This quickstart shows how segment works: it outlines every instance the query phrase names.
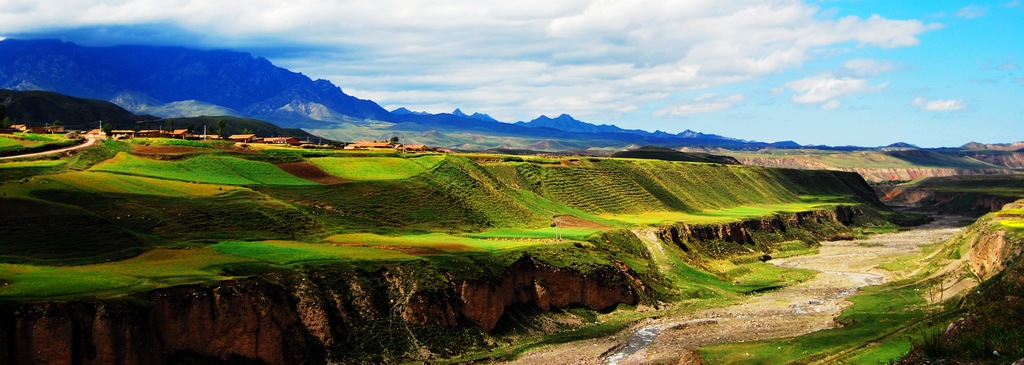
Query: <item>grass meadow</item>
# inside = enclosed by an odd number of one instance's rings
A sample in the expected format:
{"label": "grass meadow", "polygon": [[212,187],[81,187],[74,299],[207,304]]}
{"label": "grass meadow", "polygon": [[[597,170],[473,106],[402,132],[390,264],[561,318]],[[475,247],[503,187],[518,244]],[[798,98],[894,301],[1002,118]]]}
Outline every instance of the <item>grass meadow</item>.
{"label": "grass meadow", "polygon": [[[35,298],[135,292],[165,284],[222,279],[226,268],[239,263],[287,267],[337,262],[429,260],[451,266],[472,256],[493,255],[499,263],[521,251],[535,252],[552,264],[589,267],[619,260],[638,268],[647,266],[642,251],[601,243],[604,235],[635,224],[648,226],[679,222],[718,223],[778,213],[818,209],[859,202],[860,187],[846,175],[709,164],[632,160],[530,157],[491,155],[413,155],[373,151],[326,151],[258,147],[244,153],[210,147],[207,153],[182,156],[143,156],[132,154],[133,145],[218,147],[205,142],[138,139],[130,142],[106,141],[63,160],[0,163],[0,171],[20,178],[0,184],[7,206],[23,215],[6,217],[0,235],[19,241],[0,253],[0,279],[9,284],[0,290],[0,298]],[[730,291],[736,293],[789,283],[773,281],[779,270],[754,263],[723,265],[715,275],[694,269],[689,262],[665,260],[668,266],[687,268],[669,275],[693,287],[676,293]],[[345,182],[325,186],[291,175],[272,163],[309,161]],[[39,234],[46,221],[39,218],[58,217],[63,223]],[[785,275],[798,281],[802,274]]]}
{"label": "grass meadow", "polygon": [[189,158],[182,161],[163,161],[134,156],[128,153],[120,152],[113,158],[93,166],[91,170],[96,171],[200,183],[228,185],[316,185],[316,183],[289,174],[269,163],[227,156],[212,156],[206,155]]}

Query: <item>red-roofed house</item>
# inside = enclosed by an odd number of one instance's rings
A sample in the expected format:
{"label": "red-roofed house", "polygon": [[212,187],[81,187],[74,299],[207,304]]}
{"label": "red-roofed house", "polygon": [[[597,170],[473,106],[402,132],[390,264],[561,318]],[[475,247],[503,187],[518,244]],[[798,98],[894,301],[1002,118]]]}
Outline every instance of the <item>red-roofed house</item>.
{"label": "red-roofed house", "polygon": [[246,143],[251,143],[256,142],[261,139],[254,134],[241,134],[237,135],[231,135],[226,138],[232,141]]}
{"label": "red-roofed house", "polygon": [[269,144],[286,144],[294,146],[300,145],[303,142],[297,138],[293,137],[267,137],[263,138],[263,142]]}

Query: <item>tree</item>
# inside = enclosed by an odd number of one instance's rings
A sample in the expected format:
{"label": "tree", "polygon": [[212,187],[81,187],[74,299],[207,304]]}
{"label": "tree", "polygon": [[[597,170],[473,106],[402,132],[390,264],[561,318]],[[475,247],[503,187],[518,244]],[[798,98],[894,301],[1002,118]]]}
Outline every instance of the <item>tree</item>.
{"label": "tree", "polygon": [[401,139],[397,136],[393,136],[392,138],[391,136],[390,142],[393,143],[397,144],[400,140]]}
{"label": "tree", "polygon": [[248,128],[244,128],[242,132],[242,134],[253,134],[253,131]]}
{"label": "tree", "polygon": [[217,134],[219,135],[223,135],[226,124],[226,121],[223,119],[219,119],[216,126],[217,126]]}
{"label": "tree", "polygon": [[103,123],[102,126],[102,131],[108,136],[110,136],[112,132],[113,128],[113,126],[109,123]]}
{"label": "tree", "polygon": [[53,126],[62,126],[63,124],[64,123],[60,120],[54,120],[52,123]]}
{"label": "tree", "polygon": [[174,130],[175,122],[173,119],[167,119],[167,123],[169,127],[169,130],[172,131]]}
{"label": "tree", "polygon": [[6,107],[4,104],[0,104],[0,128],[6,128],[10,126],[12,124],[9,118],[7,117],[6,112]]}

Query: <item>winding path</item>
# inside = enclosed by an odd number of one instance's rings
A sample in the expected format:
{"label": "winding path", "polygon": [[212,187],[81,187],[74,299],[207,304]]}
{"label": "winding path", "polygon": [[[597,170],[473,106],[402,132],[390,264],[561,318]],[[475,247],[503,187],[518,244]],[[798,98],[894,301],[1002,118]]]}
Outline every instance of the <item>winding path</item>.
{"label": "winding path", "polygon": [[866,286],[880,284],[897,278],[899,274],[877,268],[879,264],[891,260],[893,255],[918,252],[920,246],[945,240],[963,229],[963,223],[957,217],[939,217],[935,222],[912,230],[873,236],[867,240],[823,242],[818,254],[773,260],[774,264],[785,267],[813,269],[821,273],[803,283],[749,298],[729,306],[704,310],[682,316],[666,317],[648,320],[633,327],[626,338],[613,337],[579,342],[543,348],[527,353],[512,363],[587,364],[630,364],[674,362],[688,351],[705,345],[795,336],[801,335],[835,326],[834,317],[850,304],[845,298]]}
{"label": "winding path", "polygon": [[38,157],[47,155],[52,154],[62,153],[83,148],[90,146],[95,143],[95,139],[90,138],[86,138],[86,140],[84,143],[69,147],[53,150],[12,156],[0,157],[0,160],[30,158]]}

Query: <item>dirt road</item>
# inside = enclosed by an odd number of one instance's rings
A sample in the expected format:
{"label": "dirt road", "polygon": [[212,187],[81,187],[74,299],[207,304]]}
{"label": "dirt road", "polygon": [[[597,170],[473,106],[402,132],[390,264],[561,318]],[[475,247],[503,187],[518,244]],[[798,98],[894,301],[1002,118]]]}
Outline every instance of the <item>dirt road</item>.
{"label": "dirt road", "polygon": [[917,252],[919,246],[944,240],[959,232],[966,223],[952,217],[941,217],[936,222],[909,231],[876,235],[866,240],[827,242],[823,243],[819,254],[785,259],[773,260],[774,264],[787,267],[814,269],[821,272],[813,280],[750,298],[730,306],[705,310],[683,316],[650,320],[636,326],[623,335],[542,348],[528,353],[512,363],[519,364],[615,364],[674,363],[687,351],[704,345],[800,335],[836,326],[833,319],[850,303],[844,299],[864,286],[880,284],[897,278],[899,274],[877,268],[879,264],[891,260],[893,255]]}
{"label": "dirt road", "polygon": [[43,156],[53,154],[62,153],[87,147],[93,145],[96,139],[87,138],[84,143],[69,147],[53,150],[12,156],[0,157],[0,160],[31,158]]}

